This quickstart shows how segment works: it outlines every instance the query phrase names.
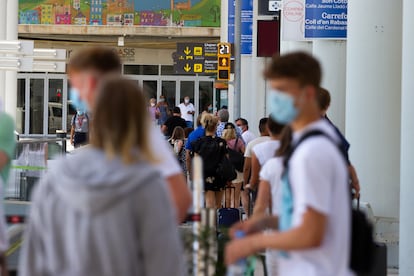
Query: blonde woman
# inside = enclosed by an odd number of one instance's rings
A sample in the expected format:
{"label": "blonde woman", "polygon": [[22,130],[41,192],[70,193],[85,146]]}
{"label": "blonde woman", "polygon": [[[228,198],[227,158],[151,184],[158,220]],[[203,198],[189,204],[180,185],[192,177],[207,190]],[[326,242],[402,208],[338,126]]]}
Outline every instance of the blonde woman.
{"label": "blonde woman", "polygon": [[203,161],[203,166],[204,184],[206,207],[209,208],[221,208],[223,195],[223,189],[225,188],[226,182],[218,172],[218,167],[227,153],[227,142],[221,138],[216,137],[216,133],[218,124],[218,118],[208,113],[203,115],[201,121],[202,125],[205,130],[205,136],[199,139],[192,144],[193,150],[194,152],[202,157]]}
{"label": "blonde woman", "polygon": [[[243,158],[245,150],[245,145],[242,139],[237,137],[236,129],[235,125],[231,123],[227,123],[224,128],[222,139],[226,140],[228,148],[238,153],[240,153]],[[234,207],[239,209],[240,205],[240,197],[241,189],[243,181],[243,172],[236,170],[237,178],[230,183],[235,187],[235,198],[236,202],[234,202]],[[230,202],[227,202],[226,206],[230,206]],[[230,200],[229,198],[226,198],[226,202]]]}
{"label": "blonde woman", "polygon": [[98,90],[93,112],[91,146],[81,149],[78,153],[57,162],[38,185],[34,193],[29,222],[24,240],[19,271],[19,275],[153,275],[169,275],[180,276],[185,274],[183,267],[182,251],[174,212],[161,175],[154,167],[155,159],[149,145],[148,129],[150,122],[143,93],[134,82],[117,78],[106,80]]}

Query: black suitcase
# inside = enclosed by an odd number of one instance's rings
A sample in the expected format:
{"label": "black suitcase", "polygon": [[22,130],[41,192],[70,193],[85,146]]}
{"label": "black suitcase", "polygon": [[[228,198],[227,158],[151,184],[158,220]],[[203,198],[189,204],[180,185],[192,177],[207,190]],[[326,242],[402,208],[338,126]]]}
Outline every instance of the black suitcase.
{"label": "black suitcase", "polygon": [[358,276],[387,276],[387,248],[385,244],[381,243],[376,243],[375,246],[374,256],[372,269],[370,273],[359,273]]}
{"label": "black suitcase", "polygon": [[[240,221],[241,220],[241,216],[239,208],[235,208],[233,203],[233,208],[228,207],[225,202],[225,207],[217,210],[217,227],[219,231],[222,228],[229,228],[234,224]],[[233,192],[234,201],[232,202],[236,203],[235,192],[235,188],[233,187],[226,187],[225,190],[225,194],[230,191],[231,194]]]}

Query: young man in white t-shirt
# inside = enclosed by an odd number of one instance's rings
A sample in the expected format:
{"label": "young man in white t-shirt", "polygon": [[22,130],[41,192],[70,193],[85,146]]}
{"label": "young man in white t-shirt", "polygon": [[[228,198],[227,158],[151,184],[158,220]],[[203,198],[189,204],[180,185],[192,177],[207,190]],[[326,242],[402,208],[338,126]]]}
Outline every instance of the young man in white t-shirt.
{"label": "young man in white t-shirt", "polygon": [[[72,104],[81,109],[93,109],[95,100],[98,96],[96,92],[99,85],[102,79],[109,75],[120,74],[122,65],[118,55],[110,48],[97,46],[80,50],[72,55],[68,65],[71,89]],[[165,179],[167,183],[172,202],[176,210],[178,222],[182,222],[185,218],[191,203],[191,194],[189,190],[181,168],[177,161],[176,157],[167,142],[163,137],[159,129],[150,125],[149,133],[152,150],[159,161],[156,166],[160,173]]]}
{"label": "young man in white t-shirt", "polygon": [[[271,112],[280,123],[289,124],[293,131],[293,146],[307,133],[314,130],[322,131],[324,135],[315,136],[306,140],[297,147],[289,161],[287,175],[282,178],[282,199],[277,216],[269,216],[253,217],[250,221],[236,225],[231,231],[241,230],[248,234],[247,238],[231,241],[226,248],[226,263],[231,264],[245,257],[266,249],[276,249],[282,252],[279,259],[279,275],[308,276],[343,276],[354,275],[350,268],[351,220],[350,191],[346,163],[337,145],[340,141],[334,129],[327,121],[320,118],[320,112],[316,99],[316,95],[321,79],[321,69],[318,61],[306,53],[292,53],[287,55],[274,58],[267,72],[272,91],[270,97]],[[274,228],[275,232],[263,234],[262,229]]]}
{"label": "young man in white t-shirt", "polygon": [[193,104],[190,101],[190,99],[187,95],[184,99],[184,102],[179,105],[178,107],[180,108],[181,112],[181,118],[183,118],[186,122],[188,128],[193,128],[194,126],[194,122],[193,124],[194,119],[193,118],[195,113],[195,109]]}

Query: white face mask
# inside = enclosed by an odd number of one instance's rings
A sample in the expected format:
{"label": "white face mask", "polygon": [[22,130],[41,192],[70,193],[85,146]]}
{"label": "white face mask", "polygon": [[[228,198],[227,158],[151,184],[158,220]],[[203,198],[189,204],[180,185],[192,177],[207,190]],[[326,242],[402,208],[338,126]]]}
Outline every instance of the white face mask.
{"label": "white face mask", "polygon": [[152,103],[150,104],[152,108],[153,107],[155,106],[155,103]]}
{"label": "white face mask", "polygon": [[190,101],[189,99],[185,99],[184,101],[187,105]]}

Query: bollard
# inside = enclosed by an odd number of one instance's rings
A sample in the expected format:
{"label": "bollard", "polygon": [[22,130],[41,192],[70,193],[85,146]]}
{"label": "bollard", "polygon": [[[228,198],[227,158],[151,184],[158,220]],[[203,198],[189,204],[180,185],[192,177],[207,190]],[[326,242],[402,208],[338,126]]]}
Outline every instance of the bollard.
{"label": "bollard", "polygon": [[62,145],[62,155],[65,155],[67,151],[67,147],[66,143],[67,135],[66,131],[62,130],[58,130],[57,129],[56,134],[57,139],[61,139]]}

